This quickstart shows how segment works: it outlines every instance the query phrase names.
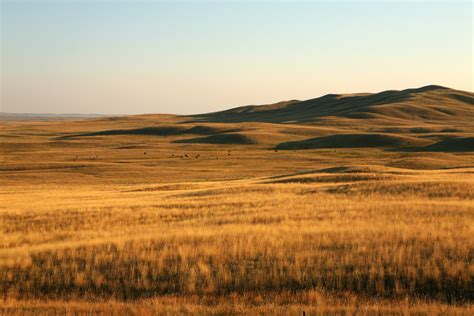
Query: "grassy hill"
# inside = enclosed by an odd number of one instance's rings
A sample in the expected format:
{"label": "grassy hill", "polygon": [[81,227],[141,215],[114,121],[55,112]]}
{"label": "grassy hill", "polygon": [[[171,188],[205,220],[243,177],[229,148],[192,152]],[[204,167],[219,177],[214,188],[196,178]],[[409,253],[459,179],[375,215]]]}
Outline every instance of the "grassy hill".
{"label": "grassy hill", "polygon": [[374,94],[328,95],[319,98],[303,101],[295,100],[268,105],[240,107],[220,112],[191,116],[163,116],[151,115],[98,119],[94,121],[100,130],[84,130],[79,133],[66,133],[58,137],[58,141],[72,140],[85,137],[94,138],[121,136],[165,137],[176,143],[193,143],[215,145],[230,145],[265,146],[269,148],[298,150],[314,148],[358,148],[379,147],[385,150],[451,152],[473,151],[473,146],[470,140],[473,134],[474,108],[474,93],[437,86],[427,86],[416,89],[408,89],[401,91],[387,91]]}
{"label": "grassy hill", "polygon": [[143,115],[86,119],[33,119],[25,117],[0,122],[0,314],[250,314],[380,314],[473,314],[472,270],[474,207],[473,94],[435,86],[374,94],[332,95],[305,101],[292,101],[264,106],[251,106],[197,116]]}
{"label": "grassy hill", "polygon": [[194,117],[197,121],[220,122],[248,122],[299,123],[311,124],[320,122],[324,118],[333,117],[363,119],[373,119],[377,123],[381,122],[393,124],[428,123],[447,123],[457,120],[459,124],[466,124],[474,115],[474,93],[446,88],[433,85],[415,89],[408,89],[400,91],[391,90],[378,93],[348,94],[329,94],[318,98],[301,101],[294,100],[267,105],[241,107],[220,112],[198,115]]}

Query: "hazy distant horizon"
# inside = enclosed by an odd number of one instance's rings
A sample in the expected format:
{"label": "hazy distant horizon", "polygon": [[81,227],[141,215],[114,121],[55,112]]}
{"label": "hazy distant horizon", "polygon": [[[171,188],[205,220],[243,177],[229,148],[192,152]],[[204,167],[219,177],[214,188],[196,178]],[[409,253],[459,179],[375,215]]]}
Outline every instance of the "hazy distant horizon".
{"label": "hazy distant horizon", "polygon": [[[138,115],[154,114],[173,115],[189,115],[204,114],[209,112],[186,113],[184,114],[171,113],[151,112],[146,112],[142,113],[138,112],[134,113],[86,113],[64,112],[12,112],[0,111],[0,115],[6,116],[10,115],[13,116],[17,115],[22,116],[35,116],[42,117],[40,116],[76,117],[94,117],[115,116]],[[309,99],[300,99],[292,98],[294,99],[278,100],[278,101],[255,104],[247,104],[235,105],[228,107],[221,108],[210,112],[215,112],[228,110],[234,108],[245,106],[254,106],[267,105],[282,102],[295,100],[300,101],[304,101]],[[365,93],[377,93],[395,89],[386,89],[381,91],[373,91],[347,92],[346,94]],[[327,94],[316,96],[310,99],[318,98],[322,97]],[[423,88],[421,87],[408,87],[405,89],[418,88]],[[444,87],[456,90],[463,90],[450,87]],[[344,94],[346,93],[333,93],[336,94]],[[469,92],[474,92],[474,91],[469,90]]]}
{"label": "hazy distant horizon", "polygon": [[294,99],[311,99],[330,93],[356,93],[413,88],[434,84],[473,92],[472,31],[472,2],[441,3],[437,2],[334,3],[330,2],[306,3],[271,2],[259,3],[160,2],[146,1],[142,2],[56,1],[15,1],[1,0],[1,97],[0,112],[11,113],[66,114],[95,114],[116,115],[158,113],[163,114],[195,114],[223,110],[239,106],[265,104]]}

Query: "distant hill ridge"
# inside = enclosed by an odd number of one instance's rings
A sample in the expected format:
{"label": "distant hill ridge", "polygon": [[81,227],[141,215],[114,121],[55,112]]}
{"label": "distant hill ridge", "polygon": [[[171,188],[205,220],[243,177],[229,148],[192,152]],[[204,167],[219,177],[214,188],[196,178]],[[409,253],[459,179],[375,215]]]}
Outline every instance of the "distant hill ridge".
{"label": "distant hill ridge", "polygon": [[286,150],[368,148],[377,148],[387,151],[422,152],[474,152],[474,93],[452,89],[440,86],[431,85],[424,87],[399,91],[393,90],[376,93],[342,94],[330,94],[317,98],[303,101],[293,100],[258,106],[244,106],[223,111],[192,116],[162,115],[146,115],[102,118],[90,122],[102,122],[107,129],[77,131],[72,133],[65,133],[54,138],[53,142],[69,141],[73,143],[85,137],[104,138],[109,137],[117,142],[116,149],[131,149],[124,143],[127,139],[142,138],[154,138],[157,142],[167,141],[174,144],[190,144],[264,146],[272,150]]}
{"label": "distant hill ridge", "polygon": [[279,102],[274,104],[254,106],[254,105],[239,107],[223,111],[192,116],[196,121],[219,122],[260,122],[283,123],[312,123],[328,117],[335,117],[353,119],[368,119],[399,123],[417,121],[440,123],[455,120],[459,123],[468,123],[474,121],[474,93],[435,85],[430,85],[419,88],[400,90],[389,90],[378,93],[338,94],[328,94],[318,98],[301,101],[294,100]]}

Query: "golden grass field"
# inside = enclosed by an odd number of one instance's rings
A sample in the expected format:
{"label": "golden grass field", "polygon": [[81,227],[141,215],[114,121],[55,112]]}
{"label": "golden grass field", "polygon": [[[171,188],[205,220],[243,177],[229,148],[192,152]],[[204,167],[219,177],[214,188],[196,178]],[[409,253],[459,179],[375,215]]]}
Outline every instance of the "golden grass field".
{"label": "golden grass field", "polygon": [[[271,122],[256,118],[219,122],[193,117],[151,115],[80,120],[36,120],[6,119],[0,122],[0,296],[0,314],[100,313],[131,314],[317,314],[474,314],[474,155],[470,141],[474,134],[470,112],[461,112],[462,120],[402,118],[387,122],[387,118],[332,116],[310,124],[306,122]],[[460,147],[453,139],[462,140]]]}

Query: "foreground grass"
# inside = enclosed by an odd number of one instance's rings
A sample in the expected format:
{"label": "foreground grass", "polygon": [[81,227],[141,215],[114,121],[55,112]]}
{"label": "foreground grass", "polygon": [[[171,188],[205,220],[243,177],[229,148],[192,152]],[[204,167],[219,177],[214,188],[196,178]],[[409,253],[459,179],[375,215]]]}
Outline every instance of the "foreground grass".
{"label": "foreground grass", "polygon": [[[73,314],[77,313],[130,314],[300,314],[305,313],[417,314],[474,314],[471,305],[474,299],[474,183],[473,174],[474,156],[470,153],[421,153],[373,148],[325,150],[274,151],[271,136],[265,145],[208,145],[177,142],[185,136],[112,135],[92,137],[58,138],[72,133],[153,126],[164,118],[109,119],[71,122],[12,122],[1,125],[0,210],[0,314]],[[288,140],[321,136],[335,131],[307,126],[264,124],[243,124],[232,128],[256,128],[280,136],[286,130]],[[340,132],[349,133],[355,126],[340,126]]]}
{"label": "foreground grass", "polygon": [[[187,309],[191,312],[232,311],[265,312],[273,304],[283,304],[282,297],[311,311],[315,308],[305,295],[348,296],[382,300],[384,304],[367,301],[361,305],[376,312],[385,308],[400,311],[414,304],[386,303],[406,300],[431,303],[416,303],[428,312],[448,307],[465,311],[474,298],[473,258],[474,184],[468,172],[398,172],[380,170],[376,172],[324,173],[218,182],[193,182],[162,185],[79,187],[56,189],[45,187],[28,188],[29,198],[16,188],[2,190],[2,198],[8,207],[1,211],[2,235],[0,246],[0,293],[4,299],[4,308],[20,307],[27,310],[43,303],[17,303],[50,299],[54,308],[75,308],[82,303],[56,303],[63,300],[98,302],[108,300],[136,302],[127,307],[115,302],[111,309],[131,308],[139,310],[144,307],[143,299],[154,299],[158,309],[172,313]],[[358,310],[360,301],[327,301],[327,310]],[[219,304],[219,297],[232,297],[239,303]],[[170,309],[161,309],[171,297],[179,302]],[[86,309],[100,309],[100,303],[83,303]],[[251,298],[259,298],[264,303],[253,304]]]}
{"label": "foreground grass", "polygon": [[473,306],[445,304],[437,302],[428,302],[405,299],[396,301],[392,300],[368,299],[346,293],[342,295],[334,296],[323,295],[320,291],[312,290],[301,292],[290,292],[244,295],[211,296],[207,295],[201,296],[194,295],[188,296],[164,296],[130,302],[110,300],[97,302],[83,301],[64,301],[12,300],[0,302],[0,313],[9,314],[36,315],[67,314],[65,315],[91,314],[142,315],[233,315],[303,315],[303,311],[307,315],[361,315],[365,314],[374,315],[444,315],[448,314],[461,315],[471,315],[474,311]]}

